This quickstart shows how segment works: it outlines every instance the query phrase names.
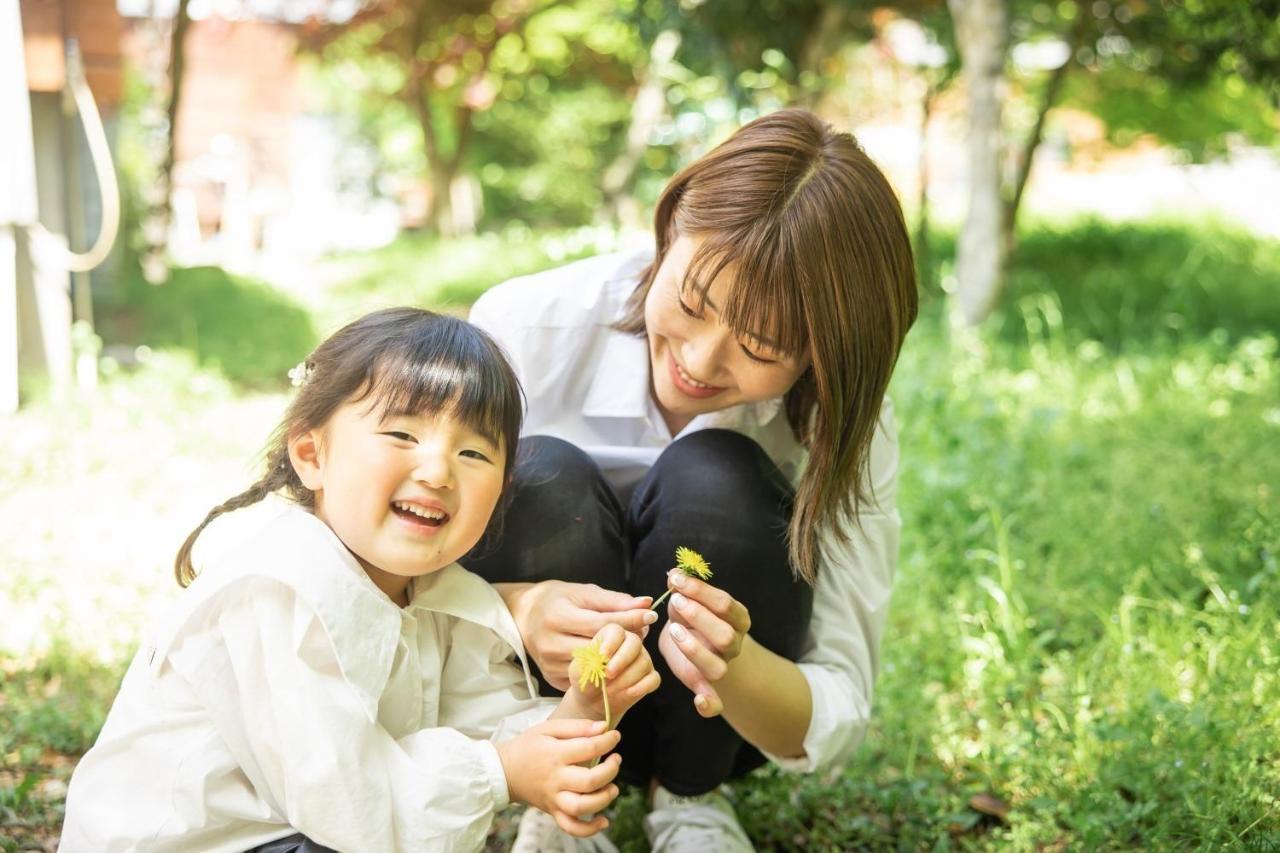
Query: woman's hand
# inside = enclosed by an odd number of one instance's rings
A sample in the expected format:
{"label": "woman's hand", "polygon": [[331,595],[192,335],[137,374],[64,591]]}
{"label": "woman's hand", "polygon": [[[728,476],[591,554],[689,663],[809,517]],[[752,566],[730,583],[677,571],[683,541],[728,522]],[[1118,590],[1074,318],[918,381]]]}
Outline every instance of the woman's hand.
{"label": "woman's hand", "polygon": [[728,674],[730,662],[740,654],[750,628],[750,616],[745,606],[721,589],[674,570],[668,574],[669,585],[675,590],[668,602],[668,622],[659,639],[659,649],[674,675],[695,694],[694,703],[699,715],[713,717],[723,712],[723,703],[714,685]]}
{"label": "woman's hand", "polygon": [[566,691],[570,684],[568,672],[574,649],[590,641],[605,625],[614,624],[643,638],[658,615],[648,609],[652,602],[651,596],[635,596],[603,589],[595,584],[580,584],[557,581],[546,581],[535,584],[496,584],[514,618],[528,653],[551,686]]}

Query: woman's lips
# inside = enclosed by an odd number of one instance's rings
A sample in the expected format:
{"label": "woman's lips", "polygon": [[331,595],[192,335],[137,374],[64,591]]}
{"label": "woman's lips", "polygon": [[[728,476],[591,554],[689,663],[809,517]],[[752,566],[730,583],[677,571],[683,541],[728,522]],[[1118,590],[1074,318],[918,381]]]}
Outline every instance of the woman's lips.
{"label": "woman's lips", "polygon": [[668,366],[671,379],[673,383],[679,391],[687,396],[699,399],[711,397],[726,389],[722,387],[693,385],[681,375],[681,371],[674,358],[673,353],[668,349]]}

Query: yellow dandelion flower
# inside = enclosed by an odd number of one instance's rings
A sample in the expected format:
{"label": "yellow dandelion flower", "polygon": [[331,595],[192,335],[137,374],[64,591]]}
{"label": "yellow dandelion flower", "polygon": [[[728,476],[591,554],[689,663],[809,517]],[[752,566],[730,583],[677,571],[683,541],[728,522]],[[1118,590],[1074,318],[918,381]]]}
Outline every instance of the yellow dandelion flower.
{"label": "yellow dandelion flower", "polygon": [[602,687],[606,678],[605,672],[608,661],[608,657],[601,652],[595,640],[590,643],[574,649],[572,653],[573,661],[577,663],[579,671],[579,689],[584,690],[590,685],[597,687]]}
{"label": "yellow dandelion flower", "polygon": [[609,659],[600,649],[597,643],[594,639],[589,644],[573,649],[572,658],[579,668],[579,689],[584,690],[590,685],[600,688],[603,704],[606,727],[612,728],[606,681],[606,669]]}
{"label": "yellow dandelion flower", "polygon": [[680,545],[676,550],[676,568],[686,575],[696,577],[704,581],[710,579],[713,573],[706,559],[698,552]]}
{"label": "yellow dandelion flower", "polygon": [[[676,559],[675,569],[687,576],[692,577],[705,581],[711,578],[713,573],[707,560],[698,552],[684,546],[678,546],[675,553]],[[650,610],[656,610],[661,603],[671,594],[672,590],[668,588],[651,606]]]}

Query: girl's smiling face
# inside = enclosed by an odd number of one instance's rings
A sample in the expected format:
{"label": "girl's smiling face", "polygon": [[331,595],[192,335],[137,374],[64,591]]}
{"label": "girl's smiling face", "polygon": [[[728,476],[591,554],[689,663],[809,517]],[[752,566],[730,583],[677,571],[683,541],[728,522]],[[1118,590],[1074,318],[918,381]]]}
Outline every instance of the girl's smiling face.
{"label": "girl's smiling face", "polygon": [[290,440],[290,455],[304,485],[315,493],[315,515],[327,524],[353,553],[376,584],[401,604],[409,578],[435,571],[457,560],[478,542],[490,519],[504,486],[504,447],[448,415],[383,414],[365,402],[341,406],[325,426]]}
{"label": "girl's smiling face", "polygon": [[[773,399],[787,393],[808,367],[808,355],[780,353],[769,339],[762,334],[736,335],[722,320],[720,314],[732,293],[732,263],[711,282],[696,282],[684,290],[686,271],[702,240],[699,236],[680,235],[669,247],[645,299],[644,314],[650,355],[651,393],[673,435],[681,431],[695,416],[741,404]],[[693,288],[705,289],[705,299],[700,299]]]}

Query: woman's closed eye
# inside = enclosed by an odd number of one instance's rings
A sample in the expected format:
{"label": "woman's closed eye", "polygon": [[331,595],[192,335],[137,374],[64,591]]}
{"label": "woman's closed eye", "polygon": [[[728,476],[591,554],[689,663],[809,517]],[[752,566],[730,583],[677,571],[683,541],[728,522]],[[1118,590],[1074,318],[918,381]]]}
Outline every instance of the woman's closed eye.
{"label": "woman's closed eye", "polygon": [[[740,349],[754,362],[767,365],[777,364],[779,360],[758,354],[749,347],[745,343],[739,342]],[[677,302],[680,309],[685,315],[695,319],[703,319],[703,315],[692,308],[681,296],[677,296]]]}
{"label": "woman's closed eye", "polygon": [[754,352],[745,344],[740,343],[739,345],[742,351],[754,362],[762,364],[773,364],[778,363],[776,359],[769,358],[759,355]]}

